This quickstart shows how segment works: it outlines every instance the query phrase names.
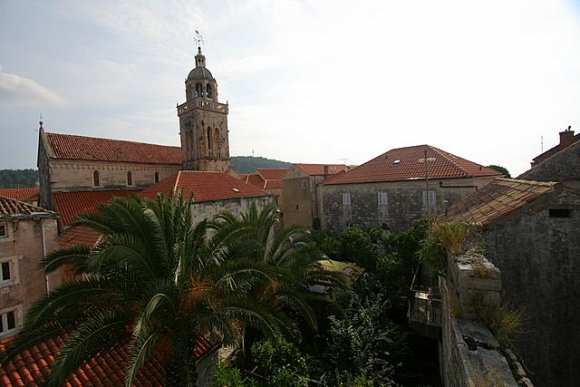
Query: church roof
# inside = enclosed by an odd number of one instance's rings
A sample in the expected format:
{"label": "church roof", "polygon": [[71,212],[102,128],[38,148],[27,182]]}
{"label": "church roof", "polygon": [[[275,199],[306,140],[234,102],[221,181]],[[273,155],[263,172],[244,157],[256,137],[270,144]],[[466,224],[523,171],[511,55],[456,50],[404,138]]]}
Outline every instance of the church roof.
{"label": "church roof", "polygon": [[110,139],[52,133],[46,133],[46,137],[53,153],[48,156],[57,159],[72,160],[118,162],[138,163],[147,164],[168,164],[181,165],[181,148],[179,147]]}
{"label": "church roof", "polygon": [[0,189],[0,195],[9,198],[14,199],[25,202],[37,201],[39,194],[39,187],[23,188],[4,188]]}
{"label": "church roof", "polygon": [[465,221],[479,223],[485,226],[504,216],[508,215],[545,194],[552,191],[557,183],[551,182],[541,182],[526,180],[522,180],[498,178],[488,184],[447,209],[446,215],[442,215],[438,218],[443,221]]}
{"label": "church roof", "polygon": [[201,79],[214,80],[214,78],[210,71],[207,68],[203,67],[196,67],[190,71],[189,76],[188,74],[188,79]]}
{"label": "church roof", "polygon": [[233,199],[245,197],[256,197],[269,196],[270,194],[259,188],[246,183],[226,173],[221,172],[203,171],[180,171],[175,174],[144,190],[139,193],[140,196],[148,198],[155,198],[158,193],[163,193],[168,196],[175,192],[181,191],[184,198],[193,197],[194,202],[202,202],[209,201]]}
{"label": "church roof", "polygon": [[137,192],[133,190],[110,190],[106,191],[88,191],[66,192],[57,192],[53,194],[54,203],[56,212],[60,215],[61,223],[63,227],[67,227],[77,216],[87,213],[94,213],[99,204],[109,202],[115,197],[126,197]]}
{"label": "church roof", "polygon": [[393,149],[349,171],[329,177],[322,183],[327,185],[395,181],[418,180],[428,177],[430,179],[442,179],[476,177],[493,176],[498,177],[502,175],[497,171],[454,155],[450,153],[429,145],[415,146]]}
{"label": "church roof", "polygon": [[288,168],[256,168],[256,172],[260,175],[265,179],[267,180],[274,179],[282,179],[283,176],[288,172]]}

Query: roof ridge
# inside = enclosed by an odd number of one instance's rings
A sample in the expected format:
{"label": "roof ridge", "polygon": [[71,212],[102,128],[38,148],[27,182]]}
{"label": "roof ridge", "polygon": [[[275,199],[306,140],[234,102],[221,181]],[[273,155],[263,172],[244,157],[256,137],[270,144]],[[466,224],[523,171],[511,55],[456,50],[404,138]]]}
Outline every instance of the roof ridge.
{"label": "roof ridge", "polygon": [[558,182],[552,181],[543,181],[531,180],[515,178],[516,179],[506,178],[495,178],[501,182],[514,182],[522,184],[534,185],[537,186],[552,187],[558,184]]}
{"label": "roof ridge", "polygon": [[[455,156],[454,154],[447,152],[444,153],[442,150],[433,146],[426,144],[425,146],[430,148],[443,157],[454,166],[464,174],[464,176],[470,176],[471,174],[463,168],[456,162],[448,156],[451,155],[457,158],[459,158],[459,156]],[[465,160],[473,163],[482,167],[480,164],[464,159]],[[425,160],[425,163],[427,163],[427,160]]]}
{"label": "roof ridge", "polygon": [[163,147],[174,148],[180,148],[179,146],[171,145],[166,145],[153,143],[136,141],[132,140],[116,139],[101,137],[89,136],[73,134],[67,134],[51,132],[45,132],[46,135],[52,135],[68,137],[87,138],[107,141],[120,142],[138,144],[143,145],[141,144],[150,145]]}

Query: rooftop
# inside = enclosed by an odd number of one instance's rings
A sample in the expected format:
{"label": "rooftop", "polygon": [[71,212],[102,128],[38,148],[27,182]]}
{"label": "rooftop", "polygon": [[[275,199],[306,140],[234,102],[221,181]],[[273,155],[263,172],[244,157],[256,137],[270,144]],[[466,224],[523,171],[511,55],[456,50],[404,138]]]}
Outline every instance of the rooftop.
{"label": "rooftop", "polygon": [[27,203],[13,199],[2,196],[0,196],[0,218],[7,217],[21,216],[23,215],[28,216],[41,213],[56,216],[52,211],[49,211],[39,207],[31,205]]}
{"label": "rooftop", "polygon": [[325,180],[322,184],[345,184],[426,179],[442,179],[493,176],[498,177],[502,175],[497,171],[454,155],[450,153],[429,145],[416,146],[393,149],[353,169],[339,175],[332,176]]}
{"label": "rooftop", "polygon": [[445,221],[466,221],[480,223],[485,226],[506,215],[510,214],[527,204],[552,191],[556,183],[550,182],[543,182],[498,178],[493,181],[449,208],[446,215],[440,215],[439,219]]}
{"label": "rooftop", "polygon": [[53,154],[49,152],[49,156],[59,159],[72,160],[119,162],[137,163],[148,164],[168,164],[181,165],[182,159],[181,148],[179,147],[152,144],[120,140],[118,140],[52,133],[46,133],[46,137]]}
{"label": "rooftop", "polygon": [[262,189],[246,183],[226,173],[221,172],[201,171],[180,171],[164,179],[158,183],[140,192],[139,196],[150,198],[155,198],[158,193],[163,193],[168,196],[175,192],[181,191],[184,198],[193,197],[194,202],[201,202],[219,200],[233,199],[245,197],[256,197],[269,196],[269,194]]}
{"label": "rooftop", "polygon": [[0,188],[0,195],[5,197],[18,200],[24,202],[28,202],[37,201],[39,194],[39,188],[37,185],[36,187],[26,188]]}
{"label": "rooftop", "polygon": [[131,190],[111,190],[109,191],[88,191],[66,192],[57,192],[53,194],[53,197],[56,211],[60,216],[62,226],[66,227],[78,216],[87,213],[91,213],[95,212],[99,204],[109,202],[115,197],[125,197],[137,193]]}
{"label": "rooftop", "polygon": [[332,175],[348,170],[348,166],[344,164],[310,164],[299,163],[295,164],[292,164],[308,175],[313,176],[319,176]]}

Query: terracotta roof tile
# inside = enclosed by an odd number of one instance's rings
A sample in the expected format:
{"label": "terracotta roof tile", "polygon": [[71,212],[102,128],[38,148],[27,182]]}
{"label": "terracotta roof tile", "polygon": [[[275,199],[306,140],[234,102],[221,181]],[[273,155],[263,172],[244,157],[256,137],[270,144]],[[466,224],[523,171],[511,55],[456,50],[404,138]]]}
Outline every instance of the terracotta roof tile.
{"label": "terracotta roof tile", "polygon": [[265,185],[266,181],[260,175],[256,174],[249,174],[244,181],[246,183],[258,188],[263,189]]}
{"label": "terracotta roof tile", "polygon": [[545,194],[552,191],[556,183],[550,182],[543,182],[498,178],[472,194],[450,207],[447,211],[447,215],[441,215],[439,219],[445,221],[466,221],[480,223],[483,225],[487,225],[500,218],[515,211]]}
{"label": "terracotta roof tile", "polygon": [[333,175],[347,170],[350,168],[344,164],[309,164],[299,163],[293,165],[301,169],[305,173],[311,176],[316,176]]}
{"label": "terracotta roof tile", "polygon": [[152,164],[168,164],[181,165],[182,159],[181,148],[177,147],[119,140],[70,135],[51,133],[46,133],[47,139],[54,152],[55,159],[94,161],[121,162]]}
{"label": "terracotta roof tile", "polygon": [[[48,365],[54,363],[54,357],[58,355],[60,346],[65,342],[61,338],[49,339],[28,351],[24,351],[5,367],[0,369],[0,386],[36,386],[42,384],[45,376],[40,370],[46,370]],[[126,349],[122,344],[106,351],[85,363],[76,371],[69,376],[65,385],[73,387],[82,387],[90,385],[101,386],[115,386],[124,384],[124,371],[127,364],[128,356]],[[164,370],[160,353],[154,353],[145,363],[137,375],[135,386],[163,386],[165,381]],[[211,344],[204,338],[199,336],[193,353],[198,359],[209,353],[216,347]],[[41,345],[47,348],[48,352],[44,350],[36,352],[43,357],[29,355],[33,350]],[[9,339],[0,341],[0,354],[4,352]]]}
{"label": "terracotta roof tile", "polygon": [[18,200],[24,202],[28,202],[37,201],[39,196],[39,187],[32,187],[30,188],[4,188],[0,189],[0,195],[5,197]]}
{"label": "terracotta roof tile", "polygon": [[43,213],[52,214],[52,212],[36,206],[31,205],[27,203],[6,197],[0,196],[0,217],[7,217],[21,215],[30,215],[33,213]]}
{"label": "terracotta roof tile", "polygon": [[452,178],[494,176],[502,176],[498,171],[483,166],[428,145],[422,145],[409,147],[393,149],[345,173],[329,177],[322,184],[345,184],[424,179],[427,174],[429,178],[447,179]]}
{"label": "terracotta roof tile", "polygon": [[140,192],[140,196],[148,198],[155,198],[159,192],[169,195],[173,192],[177,192],[181,190],[184,198],[188,198],[192,195],[195,202],[201,202],[219,200],[232,199],[244,197],[255,197],[268,196],[269,194],[261,189],[245,183],[226,173],[218,172],[194,171],[181,171]]}
{"label": "terracotta roof tile", "polygon": [[99,204],[109,202],[115,197],[125,197],[136,193],[136,191],[126,190],[113,190],[109,191],[90,191],[68,192],[58,192],[53,194],[53,197],[56,211],[58,212],[61,218],[61,222],[63,227],[67,226],[78,216],[85,213],[93,213]]}
{"label": "terracotta roof tile", "polygon": [[73,228],[70,228],[64,231],[58,238],[58,243],[60,248],[66,248],[78,245],[89,246],[94,246],[98,242],[100,238],[100,234],[96,231],[92,229],[85,227],[77,227]]}

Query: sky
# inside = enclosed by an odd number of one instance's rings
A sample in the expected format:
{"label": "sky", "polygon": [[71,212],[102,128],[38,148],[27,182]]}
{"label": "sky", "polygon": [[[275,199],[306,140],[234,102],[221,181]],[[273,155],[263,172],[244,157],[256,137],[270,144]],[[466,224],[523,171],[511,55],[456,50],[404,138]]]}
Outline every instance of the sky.
{"label": "sky", "polygon": [[569,126],[580,132],[580,1],[565,0],[425,0],[403,1],[371,0],[344,1],[336,0],[166,0],[162,1],[0,0],[0,168],[35,168],[40,114],[46,131],[180,146],[176,105],[185,102],[185,78],[194,65],[194,30],[203,34],[206,64],[218,82],[220,101],[229,103],[230,155],[258,155],[292,162],[361,164],[393,148],[428,144],[484,165],[503,165],[515,176],[528,169],[531,159],[558,143],[558,133]]}

